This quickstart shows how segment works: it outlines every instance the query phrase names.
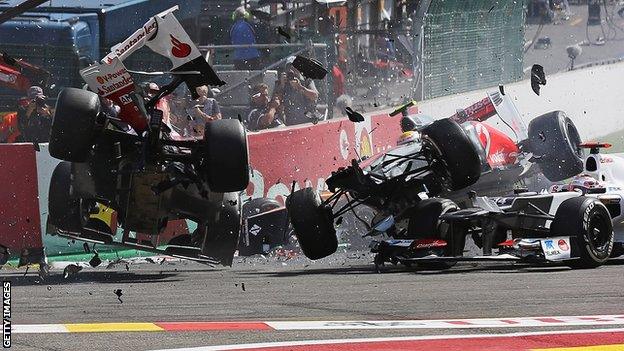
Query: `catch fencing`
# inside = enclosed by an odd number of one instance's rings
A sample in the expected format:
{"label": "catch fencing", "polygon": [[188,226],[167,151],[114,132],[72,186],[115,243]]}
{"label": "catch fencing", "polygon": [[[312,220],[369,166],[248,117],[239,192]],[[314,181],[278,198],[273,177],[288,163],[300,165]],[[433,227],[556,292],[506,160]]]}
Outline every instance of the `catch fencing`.
{"label": "catch fencing", "polygon": [[422,34],[424,39],[422,55],[423,88],[422,93],[424,100],[499,85],[523,79],[522,67],[525,15],[525,2],[520,0],[506,1],[472,0],[433,0],[425,15]]}

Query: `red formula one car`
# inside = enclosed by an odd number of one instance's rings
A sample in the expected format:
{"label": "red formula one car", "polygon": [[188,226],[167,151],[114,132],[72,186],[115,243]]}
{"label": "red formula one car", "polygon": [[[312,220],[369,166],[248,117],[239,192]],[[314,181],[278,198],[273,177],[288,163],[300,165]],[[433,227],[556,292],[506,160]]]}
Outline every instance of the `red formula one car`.
{"label": "red formula one car", "polygon": [[[579,134],[573,122],[561,111],[554,111],[535,118],[527,128],[518,111],[510,98],[497,92],[490,92],[487,97],[464,109],[459,109],[450,119],[462,125],[480,155],[482,172],[478,182],[458,193],[445,194],[445,197],[458,201],[465,200],[469,190],[473,190],[480,194],[491,196],[508,194],[510,189],[515,187],[540,189],[544,188],[543,182],[536,184],[543,173],[547,181],[556,182],[576,175],[583,171],[583,151]],[[410,126],[426,124],[421,115],[405,115],[406,107],[402,106],[390,115],[403,113],[402,130],[409,130]]]}

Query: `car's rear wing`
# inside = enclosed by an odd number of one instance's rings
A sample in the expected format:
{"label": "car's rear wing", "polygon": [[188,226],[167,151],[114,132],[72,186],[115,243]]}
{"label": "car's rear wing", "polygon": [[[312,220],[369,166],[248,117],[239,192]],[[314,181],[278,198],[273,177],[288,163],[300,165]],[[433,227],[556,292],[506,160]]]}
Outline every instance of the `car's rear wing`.
{"label": "car's rear wing", "polygon": [[[101,72],[109,72],[112,70],[100,68],[105,65],[119,64],[116,60],[122,62],[133,53],[144,46],[148,46],[153,51],[168,58],[172,63],[172,74],[179,72],[182,79],[187,85],[194,99],[198,97],[195,88],[203,85],[218,86],[225,84],[217,75],[202,55],[173,13],[179,6],[175,6],[158,14],[153,17],[124,41],[112,47],[111,52],[102,59],[101,63],[97,63],[82,71],[81,74],[93,91],[99,91],[101,87],[92,85],[93,79],[86,79],[85,73],[93,71],[93,67],[97,66]],[[196,72],[196,74],[187,74],[190,72]]]}

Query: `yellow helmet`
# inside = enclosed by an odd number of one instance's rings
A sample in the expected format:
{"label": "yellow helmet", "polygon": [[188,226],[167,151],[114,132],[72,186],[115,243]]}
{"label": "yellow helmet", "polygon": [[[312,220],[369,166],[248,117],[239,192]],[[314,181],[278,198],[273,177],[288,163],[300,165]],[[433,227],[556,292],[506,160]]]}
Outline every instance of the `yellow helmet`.
{"label": "yellow helmet", "polygon": [[402,133],[397,142],[397,145],[401,145],[412,142],[417,141],[419,137],[419,134],[415,131],[407,131],[403,133]]}

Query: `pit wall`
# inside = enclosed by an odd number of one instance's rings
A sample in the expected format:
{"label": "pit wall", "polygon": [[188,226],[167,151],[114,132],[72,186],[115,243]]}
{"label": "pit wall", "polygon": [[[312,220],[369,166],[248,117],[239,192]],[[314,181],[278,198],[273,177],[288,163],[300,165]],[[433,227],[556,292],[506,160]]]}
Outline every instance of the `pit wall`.
{"label": "pit wall", "polygon": [[[249,133],[250,157],[252,172],[250,186],[242,197],[246,199],[265,196],[283,201],[292,189],[310,186],[320,189],[324,188],[324,180],[338,167],[348,165],[351,159],[382,152],[394,144],[400,132],[399,119],[387,116],[389,109],[365,115],[365,122],[355,124],[345,119],[337,119],[315,125],[276,129],[258,133]],[[58,161],[51,158],[47,151],[47,145],[39,145],[39,151],[31,144],[0,145],[0,244],[8,246],[13,254],[18,254],[24,248],[45,246],[48,255],[65,255],[82,251],[82,244],[68,241],[45,233],[45,225],[47,218],[47,199],[50,176]],[[525,122],[541,114],[554,110],[565,110],[577,126],[583,139],[588,140],[624,132],[624,100],[621,95],[620,82],[624,77],[624,63],[564,73],[547,77],[547,85],[542,87],[540,97],[532,92],[529,80],[504,86],[504,92],[512,97]],[[469,93],[440,98],[419,103],[418,111],[439,118],[452,115],[457,108],[468,106],[486,96],[486,89]],[[170,224],[159,242],[166,243],[170,237],[186,233],[195,228],[193,222],[175,221]],[[624,146],[623,139],[619,136],[610,141]]]}

